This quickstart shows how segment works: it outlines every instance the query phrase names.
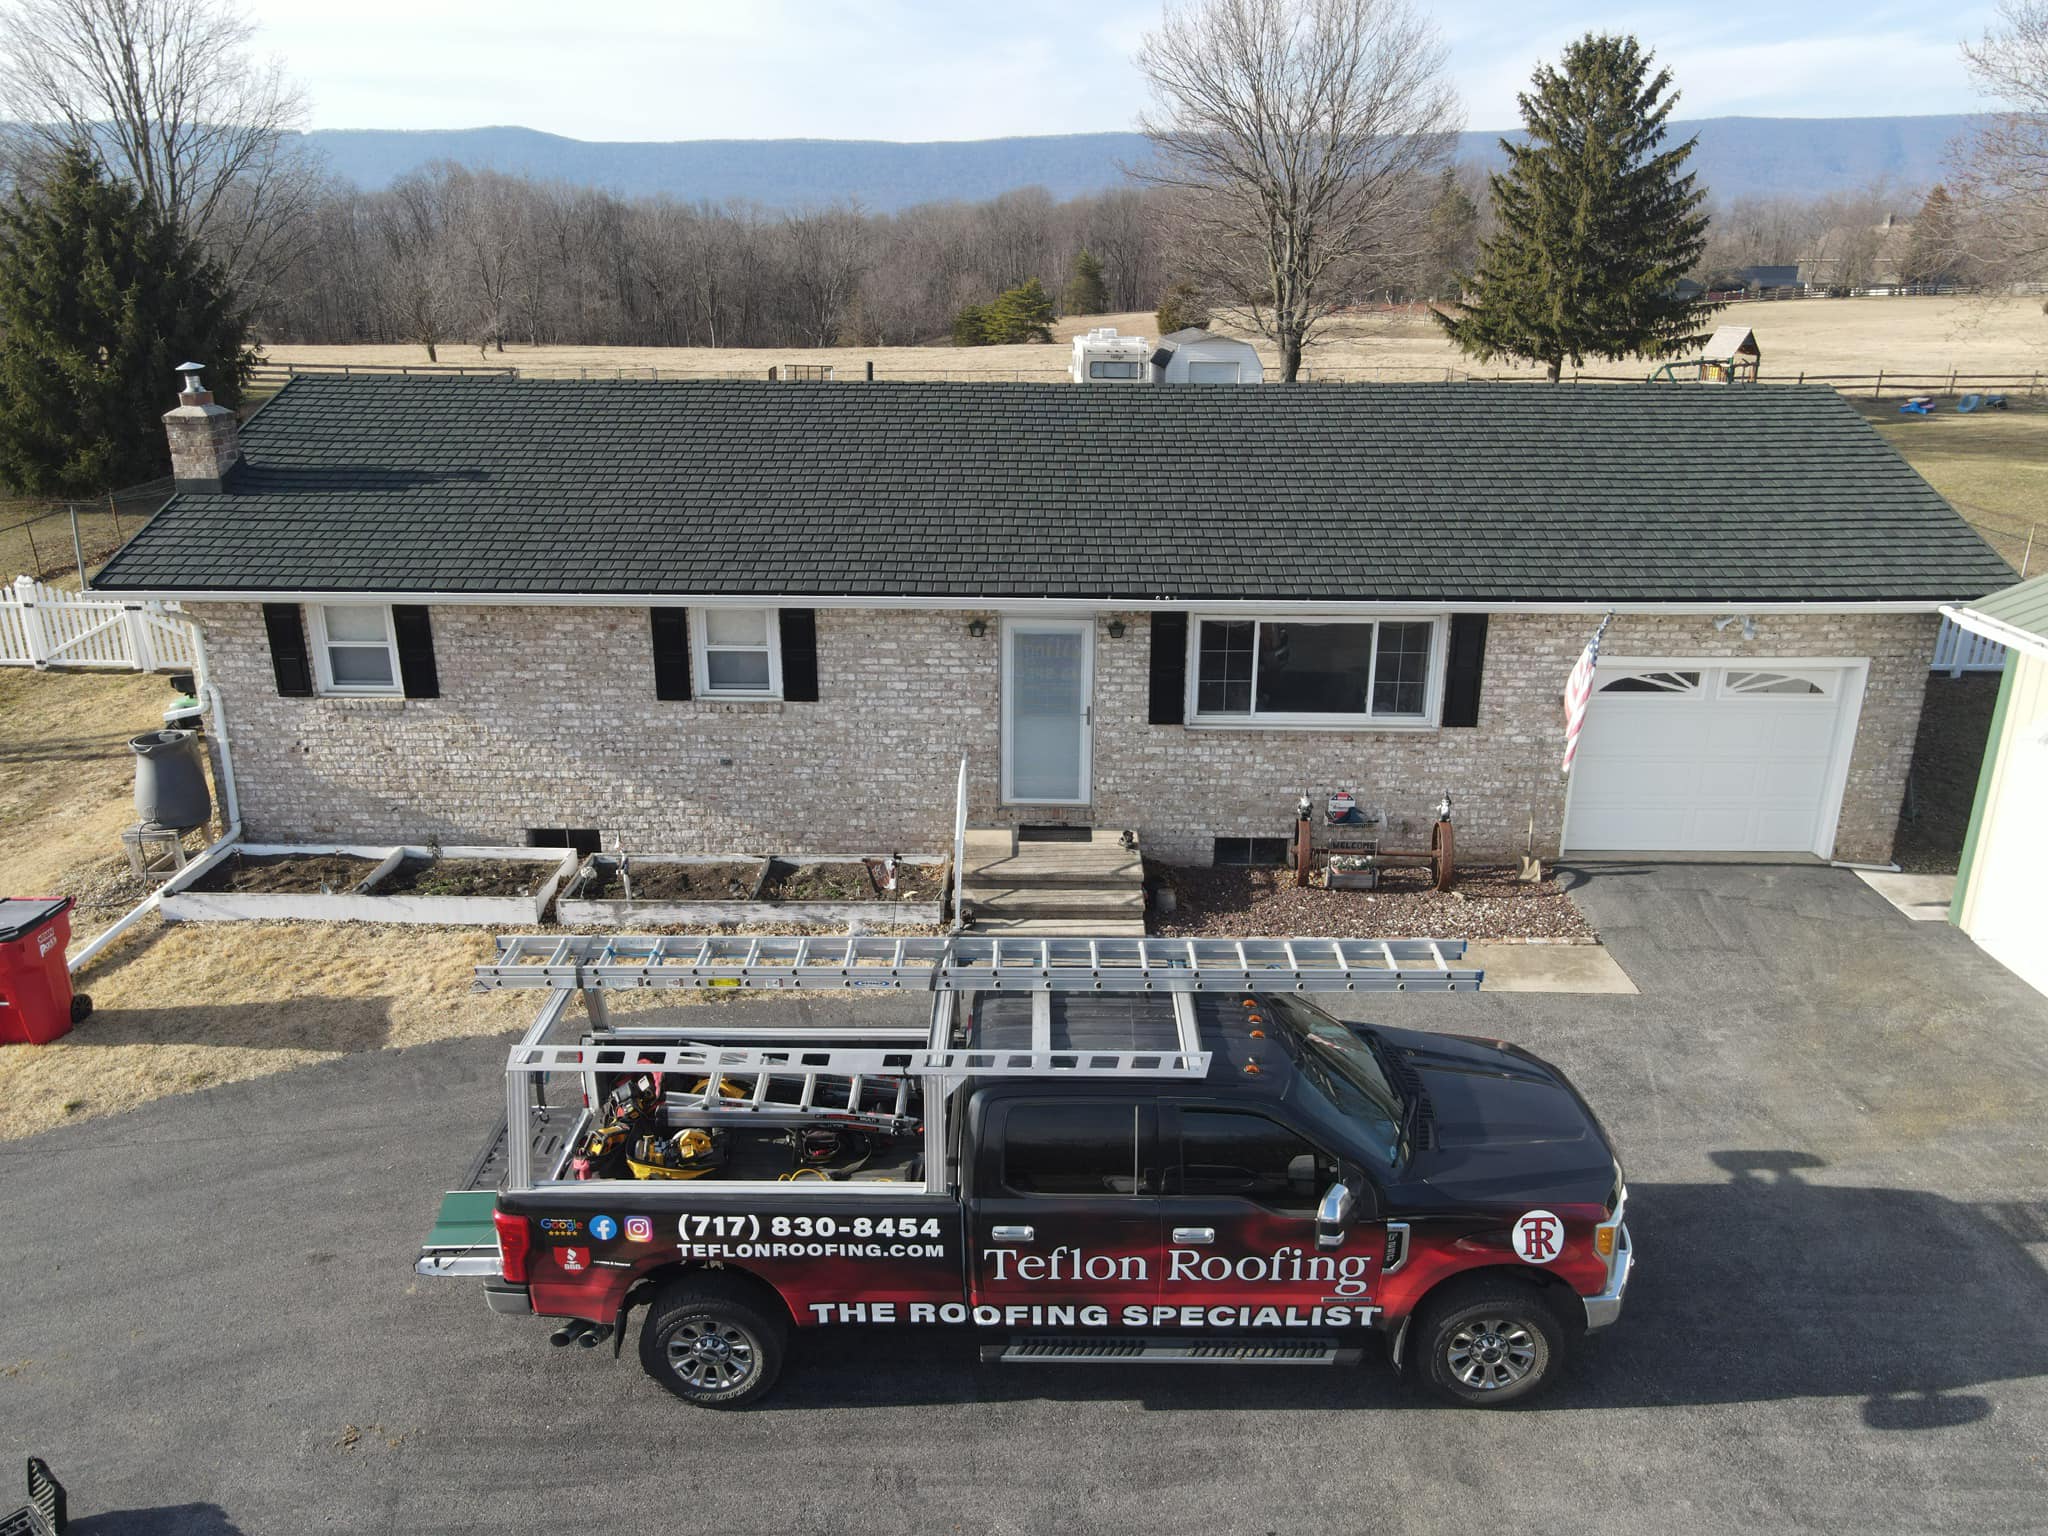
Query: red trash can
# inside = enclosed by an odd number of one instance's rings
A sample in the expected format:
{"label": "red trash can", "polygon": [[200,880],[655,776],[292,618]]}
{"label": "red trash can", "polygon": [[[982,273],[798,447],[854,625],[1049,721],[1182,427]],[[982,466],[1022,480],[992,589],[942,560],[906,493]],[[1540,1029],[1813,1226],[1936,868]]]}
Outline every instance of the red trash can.
{"label": "red trash can", "polygon": [[73,995],[66,960],[73,897],[40,899],[0,898],[0,1043],[46,1043],[61,1036],[90,1012],[90,998]]}

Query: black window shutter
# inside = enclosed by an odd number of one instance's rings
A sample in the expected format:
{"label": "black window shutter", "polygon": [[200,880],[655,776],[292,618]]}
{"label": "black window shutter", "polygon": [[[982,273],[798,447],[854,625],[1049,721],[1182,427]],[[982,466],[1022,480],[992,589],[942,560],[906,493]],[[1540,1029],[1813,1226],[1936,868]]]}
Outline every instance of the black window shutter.
{"label": "black window shutter", "polygon": [[692,674],[686,608],[658,607],[650,610],[652,638],[652,649],[657,700],[687,701],[692,698],[691,678]]}
{"label": "black window shutter", "polygon": [[1152,614],[1149,669],[1149,722],[1153,724],[1185,724],[1185,713],[1188,617],[1185,612],[1159,611]]}
{"label": "black window shutter", "polygon": [[391,611],[398,653],[400,674],[404,697],[422,699],[439,697],[438,677],[428,607],[414,605],[394,605]]}
{"label": "black window shutter", "polygon": [[817,702],[819,695],[815,609],[779,609],[782,695],[786,701]]}
{"label": "black window shutter", "polygon": [[1446,680],[1441,724],[1446,727],[1477,727],[1488,622],[1486,614],[1455,614],[1450,621]]}
{"label": "black window shutter", "polygon": [[301,608],[294,604],[263,604],[262,610],[270,647],[277,690],[281,696],[309,696],[314,692],[309,652]]}

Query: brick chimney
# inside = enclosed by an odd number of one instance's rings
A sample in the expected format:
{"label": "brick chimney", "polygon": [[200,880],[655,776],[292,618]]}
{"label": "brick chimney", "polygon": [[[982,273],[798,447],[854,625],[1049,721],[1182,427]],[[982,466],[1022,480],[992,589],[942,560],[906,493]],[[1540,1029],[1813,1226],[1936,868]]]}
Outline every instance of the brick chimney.
{"label": "brick chimney", "polygon": [[218,493],[228,470],[241,459],[236,414],[214,403],[212,393],[204,388],[200,378],[202,364],[189,362],[177,366],[182,382],[178,406],[163,416],[170,448],[176,490],[181,493]]}

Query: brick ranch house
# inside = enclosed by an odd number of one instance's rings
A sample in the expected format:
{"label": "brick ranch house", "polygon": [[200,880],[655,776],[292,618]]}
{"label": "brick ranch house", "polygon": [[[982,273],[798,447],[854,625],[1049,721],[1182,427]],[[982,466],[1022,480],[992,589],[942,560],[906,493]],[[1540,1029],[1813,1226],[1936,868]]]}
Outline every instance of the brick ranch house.
{"label": "brick ranch house", "polygon": [[[1871,862],[1889,857],[1941,606],[2009,582],[2009,569],[1846,403],[1826,388],[1560,387],[1463,384],[1113,390],[1033,385],[545,381],[330,376],[295,380],[240,428],[193,382],[169,416],[178,492],[98,578],[99,590],[179,601],[200,626],[251,840],[512,843],[575,835],[634,853],[939,851],[950,843],[958,760],[969,761],[972,824],[1135,828],[1148,852],[1184,863],[1266,857],[1291,828],[1296,795],[1348,788],[1412,842],[1448,790],[1467,854],[1558,850],[1781,850]],[[1562,686],[1574,658],[1609,609],[1597,691],[1571,783],[1559,774]]]}

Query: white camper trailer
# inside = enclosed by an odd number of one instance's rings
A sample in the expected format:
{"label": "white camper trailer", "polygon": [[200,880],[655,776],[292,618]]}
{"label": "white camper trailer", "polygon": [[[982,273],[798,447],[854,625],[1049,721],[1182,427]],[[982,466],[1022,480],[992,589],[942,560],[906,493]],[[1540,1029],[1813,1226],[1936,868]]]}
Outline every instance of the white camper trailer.
{"label": "white camper trailer", "polygon": [[1077,336],[1074,341],[1070,377],[1075,383],[1115,384],[1141,384],[1147,381],[1148,350],[1143,336],[1120,336],[1114,327],[1099,327]]}
{"label": "white camper trailer", "polygon": [[1263,365],[1254,346],[1244,340],[1212,334],[1200,328],[1191,327],[1163,336],[1149,360],[1149,376],[1152,383],[1253,384],[1263,383]]}

